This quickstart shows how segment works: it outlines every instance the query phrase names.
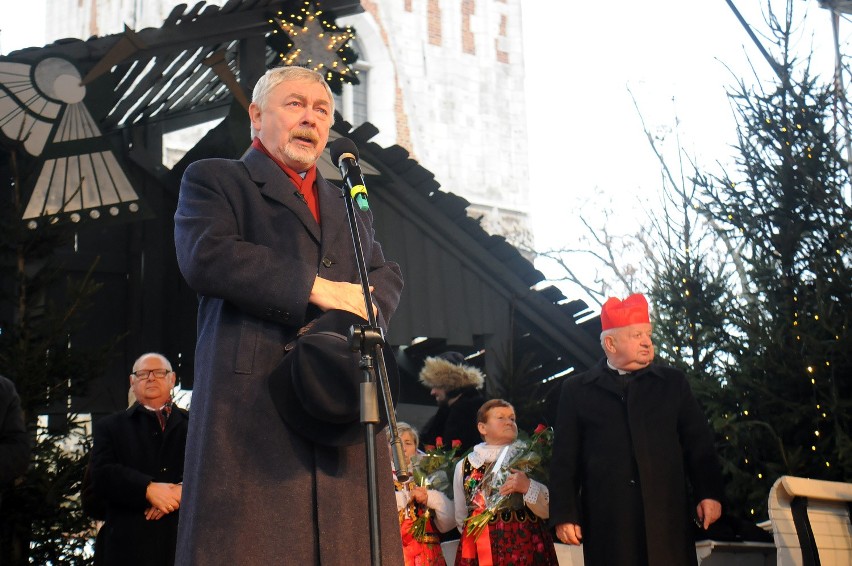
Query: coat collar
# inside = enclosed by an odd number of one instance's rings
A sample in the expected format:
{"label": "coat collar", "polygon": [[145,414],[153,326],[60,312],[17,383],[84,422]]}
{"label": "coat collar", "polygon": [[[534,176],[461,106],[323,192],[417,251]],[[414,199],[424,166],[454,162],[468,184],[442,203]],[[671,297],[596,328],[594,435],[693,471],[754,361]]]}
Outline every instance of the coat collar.
{"label": "coat collar", "polygon": [[[598,380],[604,375],[612,371],[607,364],[607,359],[604,357],[598,361],[595,365],[582,375],[582,381],[585,383],[591,383]],[[655,363],[651,363],[649,366],[631,373],[632,377],[641,377],[647,375],[662,377],[661,371],[658,371],[659,366]]]}
{"label": "coat collar", "polygon": [[[124,414],[130,418],[157,419],[151,410],[147,408],[139,402],[136,401],[126,409]],[[172,409],[166,424],[165,434],[178,425],[176,423],[188,417],[188,412],[184,409],[180,407],[172,401]]]}
{"label": "coat collar", "polygon": [[[320,228],[306,204],[301,197],[298,189],[283,170],[271,159],[261,151],[251,147],[240,159],[245,165],[251,179],[263,195],[282,204],[292,210],[299,220],[318,243],[321,239],[321,233]],[[320,215],[321,221],[323,214],[323,189],[326,184],[317,171],[317,184],[320,203]]]}
{"label": "coat collar", "polygon": [[[615,380],[607,378],[612,371],[607,364],[605,356],[594,366],[579,377],[583,384],[594,384],[617,394],[621,396],[621,390]],[[630,379],[636,380],[653,377],[662,378],[662,374],[658,369],[658,364],[652,363],[647,367],[632,373]]]}
{"label": "coat collar", "polygon": [[460,400],[469,398],[482,397],[478,386],[472,385],[451,390],[446,393],[447,397],[450,398],[455,397],[454,403]]}
{"label": "coat collar", "polygon": [[[284,205],[292,211],[315,241],[321,245],[321,253],[331,249],[336,249],[340,238],[345,238],[351,243],[351,234],[348,223],[343,192],[339,187],[324,179],[318,170],[316,180],[320,217],[320,224],[317,223],[304,201],[299,196],[298,190],[284,171],[271,159],[258,149],[250,148],[241,158],[252,181],[256,184],[263,195]],[[352,249],[348,246],[339,249]]]}

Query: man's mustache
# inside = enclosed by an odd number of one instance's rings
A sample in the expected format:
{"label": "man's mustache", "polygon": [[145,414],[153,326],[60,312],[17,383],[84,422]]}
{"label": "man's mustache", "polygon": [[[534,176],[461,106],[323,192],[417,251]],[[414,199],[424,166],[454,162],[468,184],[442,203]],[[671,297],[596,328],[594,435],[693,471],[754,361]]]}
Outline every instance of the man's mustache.
{"label": "man's mustache", "polygon": [[299,129],[291,131],[290,136],[290,140],[299,139],[307,140],[316,143],[320,140],[317,135],[312,129]]}

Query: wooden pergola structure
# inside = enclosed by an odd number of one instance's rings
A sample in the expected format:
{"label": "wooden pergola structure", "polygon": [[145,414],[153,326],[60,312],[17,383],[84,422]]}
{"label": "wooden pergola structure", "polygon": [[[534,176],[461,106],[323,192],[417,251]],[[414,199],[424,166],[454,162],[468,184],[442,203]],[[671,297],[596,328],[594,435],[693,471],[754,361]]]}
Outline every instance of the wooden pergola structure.
{"label": "wooden pergola structure", "polygon": [[[192,388],[197,300],[178,272],[173,246],[173,219],[181,174],[189,162],[206,157],[238,158],[250,144],[247,108],[250,90],[259,76],[280,60],[280,39],[271,34],[271,20],[301,10],[302,1],[232,0],[224,6],[178,6],[160,27],[83,40],[65,40],[0,56],[0,124],[3,138],[22,147],[25,192],[29,201],[22,219],[33,231],[56,219],[78,224],[75,247],[55,250],[69,272],[84,272],[100,257],[94,277],[103,285],[82,340],[100,343],[108,337],[126,334],[121,353],[83,398],[72,400],[72,410],[102,415],[126,406],[127,368],[142,351],[161,351],[176,364],[183,388]],[[338,118],[331,137],[347,136],[358,144],[378,233],[387,256],[401,264],[407,286],[387,339],[395,346],[402,374],[401,401],[411,403],[433,403],[415,379],[424,358],[448,349],[462,351],[493,380],[524,363],[524,380],[553,387],[564,374],[588,368],[600,355],[598,318],[589,318],[589,309],[582,301],[568,301],[556,287],[534,290],[545,277],[502,237],[487,234],[466,212],[469,202],[440,188],[438,181],[400,146],[384,148],[370,142],[378,130],[368,122],[354,128]],[[222,118],[171,170],[162,164],[162,142],[164,133]],[[322,5],[326,15],[343,16],[363,11],[358,0],[329,0]],[[320,169],[327,178],[340,179],[326,152]],[[0,157],[0,169],[7,173],[10,160]]]}

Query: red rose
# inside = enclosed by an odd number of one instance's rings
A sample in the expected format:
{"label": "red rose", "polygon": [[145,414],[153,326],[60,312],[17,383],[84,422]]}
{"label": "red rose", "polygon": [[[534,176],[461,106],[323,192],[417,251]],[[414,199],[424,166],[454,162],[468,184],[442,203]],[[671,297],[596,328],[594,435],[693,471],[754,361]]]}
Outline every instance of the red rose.
{"label": "red rose", "polygon": [[442,448],[443,446],[443,441],[442,437],[438,436],[435,440],[435,443],[438,448]]}
{"label": "red rose", "polygon": [[435,446],[433,445],[428,445],[428,444],[424,446],[426,451],[429,452],[431,452],[435,450]]}
{"label": "red rose", "polygon": [[544,424],[540,424],[535,428],[534,433],[535,434],[539,434],[545,431],[547,428]]}
{"label": "red rose", "polygon": [[453,449],[457,449],[461,447],[461,442],[459,439],[455,439],[451,441],[451,446]]}

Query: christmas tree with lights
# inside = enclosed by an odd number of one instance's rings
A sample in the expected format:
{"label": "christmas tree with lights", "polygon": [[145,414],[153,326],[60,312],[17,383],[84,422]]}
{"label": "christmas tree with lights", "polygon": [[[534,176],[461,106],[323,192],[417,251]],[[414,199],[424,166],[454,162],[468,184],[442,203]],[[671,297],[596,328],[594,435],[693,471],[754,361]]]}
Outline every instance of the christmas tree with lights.
{"label": "christmas tree with lights", "polygon": [[769,488],[781,474],[836,481],[852,481],[852,309],[852,247],[850,229],[852,210],[842,193],[850,181],[846,163],[838,151],[837,98],[833,86],[824,84],[810,74],[807,59],[799,61],[790,53],[792,18],[771,21],[779,58],[772,65],[778,79],[751,88],[741,81],[729,95],[738,117],[736,166],[713,175],[695,174],[696,196],[682,207],[708,225],[723,261],[699,253],[691,230],[682,231],[667,262],[656,272],[653,294],[658,311],[656,334],[665,358],[687,371],[719,437],[719,450],[728,480],[729,512],[764,519]]}

